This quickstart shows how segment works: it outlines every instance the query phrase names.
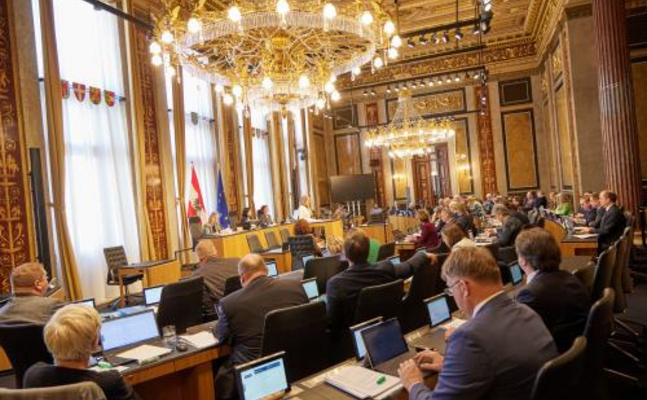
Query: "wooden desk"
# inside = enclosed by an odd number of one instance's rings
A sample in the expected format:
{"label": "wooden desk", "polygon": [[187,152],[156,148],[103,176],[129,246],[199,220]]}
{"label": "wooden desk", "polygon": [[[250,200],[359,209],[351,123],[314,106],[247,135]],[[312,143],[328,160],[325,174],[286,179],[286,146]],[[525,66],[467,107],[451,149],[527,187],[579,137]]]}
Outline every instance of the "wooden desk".
{"label": "wooden desk", "polygon": [[585,239],[580,239],[570,236],[566,236],[560,243],[560,248],[563,256],[586,256],[593,257],[597,255],[598,242],[597,238]]}
{"label": "wooden desk", "polygon": [[357,227],[364,231],[369,238],[377,240],[381,244],[389,243],[393,241],[393,229],[390,223],[384,224],[374,224],[364,225]]}
{"label": "wooden desk", "polygon": [[125,304],[123,277],[127,275],[138,274],[143,274],[143,286],[148,287],[172,283],[179,281],[181,277],[181,266],[179,260],[166,260],[150,265],[145,264],[140,266],[127,266],[119,269],[118,274],[120,297],[120,304],[123,308]]}
{"label": "wooden desk", "polygon": [[415,243],[409,242],[397,242],[396,245],[396,252],[400,257],[400,261],[405,261],[412,257],[415,252]]}
{"label": "wooden desk", "polygon": [[285,251],[278,250],[260,254],[266,260],[272,260],[276,261],[279,274],[290,272],[292,269],[292,259],[291,252],[288,250]]}

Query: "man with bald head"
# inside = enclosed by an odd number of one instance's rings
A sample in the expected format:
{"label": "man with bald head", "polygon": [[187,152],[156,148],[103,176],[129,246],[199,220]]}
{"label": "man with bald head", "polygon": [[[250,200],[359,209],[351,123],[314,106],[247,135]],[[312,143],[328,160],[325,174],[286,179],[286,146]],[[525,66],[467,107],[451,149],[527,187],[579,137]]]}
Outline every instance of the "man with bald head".
{"label": "man with bald head", "polygon": [[216,378],[217,398],[223,400],[237,398],[233,372],[233,366],[248,362],[260,358],[265,317],[270,312],[274,310],[308,303],[308,299],[299,280],[279,280],[268,277],[268,270],[262,257],[257,254],[249,254],[240,260],[238,267],[242,289],[222,298],[216,309],[219,318],[214,330],[214,334],[220,343],[226,343],[230,345],[230,355],[228,360],[220,369]]}
{"label": "man with bald head", "polygon": [[193,273],[193,276],[198,276],[203,277],[205,289],[203,292],[203,316],[209,319],[213,319],[215,312],[215,306],[219,300],[223,297],[225,285],[227,278],[238,275],[238,258],[222,258],[218,257],[217,251],[212,241],[207,239],[200,241],[196,247],[195,252],[199,260],[198,267]]}
{"label": "man with bald head", "polygon": [[59,300],[45,297],[48,287],[48,278],[47,273],[44,268],[40,263],[30,262],[21,265],[13,269],[11,275],[11,283],[13,296],[0,310],[0,323],[31,323],[40,325],[44,325],[49,319],[56,309],[62,304]]}

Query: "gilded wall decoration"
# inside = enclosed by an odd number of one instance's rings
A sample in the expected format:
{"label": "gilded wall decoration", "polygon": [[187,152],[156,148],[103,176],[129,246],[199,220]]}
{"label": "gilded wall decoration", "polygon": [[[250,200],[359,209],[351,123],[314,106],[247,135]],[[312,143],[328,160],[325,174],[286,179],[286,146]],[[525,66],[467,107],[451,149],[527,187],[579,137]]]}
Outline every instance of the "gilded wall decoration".
{"label": "gilded wall decoration", "polygon": [[[632,68],[632,73],[634,93],[636,105],[636,110],[647,110],[647,59],[646,61],[633,63]],[[640,112],[636,114],[637,120],[637,127],[639,138],[639,152],[641,160],[642,180],[647,179],[647,113],[643,112]]]}
{"label": "gilded wall decoration", "polygon": [[21,152],[22,140],[19,129],[16,86],[12,56],[8,5],[7,0],[0,0],[0,293],[6,293],[10,291],[10,284],[9,279],[12,268],[30,260],[29,243],[29,234],[27,212],[29,189],[24,178],[25,170]]}
{"label": "gilded wall decoration", "polygon": [[507,112],[502,113],[503,133],[503,142],[504,148],[508,191],[539,189],[539,183],[538,160],[534,122],[534,118],[532,109]]}
{"label": "gilded wall decoration", "polygon": [[455,147],[457,171],[457,177],[459,193],[462,195],[468,195],[474,193],[472,174],[472,166],[471,147],[469,135],[469,130],[466,117],[454,121],[455,137]]}
{"label": "gilded wall decoration", "polygon": [[146,209],[154,254],[150,254],[152,259],[168,259],[168,244],[164,192],[161,161],[160,156],[159,131],[157,127],[157,122],[155,104],[155,84],[154,73],[151,63],[146,32],[135,28],[135,36],[136,60],[140,81],[138,82],[141,94],[141,108],[144,114],[139,117],[143,120],[144,166],[144,182]]}
{"label": "gilded wall decoration", "polygon": [[237,132],[236,134],[237,128],[234,123],[233,118],[234,109],[230,107],[225,107],[223,110],[223,121],[227,153],[227,168],[229,169],[228,176],[228,181],[226,184],[226,193],[229,212],[234,213],[238,212],[239,207],[238,194],[237,168],[236,166],[238,143]]}
{"label": "gilded wall decoration", "polygon": [[366,121],[365,125],[371,127],[377,125],[379,122],[378,110],[378,106],[377,103],[367,103],[369,104],[365,104],[365,113],[366,117],[365,120]]}
{"label": "gilded wall decoration", "polygon": [[560,42],[554,50],[551,55],[551,66],[553,74],[554,79],[557,80],[561,77],[563,70],[562,51],[562,47]]}
{"label": "gilded wall decoration", "polygon": [[407,200],[408,177],[407,174],[407,163],[411,163],[411,159],[401,158],[391,158],[391,170],[392,176],[393,194],[394,200],[397,201]]}
{"label": "gilded wall decoration", "polygon": [[494,148],[494,141],[490,109],[489,91],[486,85],[485,90],[478,86],[475,89],[475,108],[479,110],[481,97],[486,97],[486,111],[477,113],[478,140],[481,163],[481,172],[483,188],[483,193],[498,193],[496,174],[496,168]]}
{"label": "gilded wall decoration", "polygon": [[[378,148],[371,148],[369,151],[369,162],[370,168],[375,177],[376,183],[376,192],[377,194],[376,203],[382,207],[386,206],[386,200],[384,174],[383,170],[384,166],[382,149]],[[366,121],[365,125],[371,127],[379,124],[378,103],[369,103],[365,105]]]}
{"label": "gilded wall decoration", "polygon": [[[422,116],[430,116],[447,113],[462,112],[466,111],[465,98],[465,92],[463,88],[452,91],[438,93],[418,95],[413,96],[411,100],[416,110]],[[398,107],[398,99],[389,99],[387,102],[387,108],[388,120],[391,121]]]}

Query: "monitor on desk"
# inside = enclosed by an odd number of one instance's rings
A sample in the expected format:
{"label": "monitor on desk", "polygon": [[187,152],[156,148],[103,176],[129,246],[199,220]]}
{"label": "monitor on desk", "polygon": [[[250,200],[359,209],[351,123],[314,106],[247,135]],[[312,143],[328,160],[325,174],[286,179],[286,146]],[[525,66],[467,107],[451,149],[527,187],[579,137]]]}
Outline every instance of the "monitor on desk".
{"label": "monitor on desk", "polygon": [[268,276],[270,277],[274,277],[279,275],[278,271],[277,262],[273,260],[266,260],[265,263],[268,270]]}
{"label": "monitor on desk", "polygon": [[283,394],[287,393],[290,389],[286,372],[285,361],[285,352],[280,352],[242,365],[234,366],[235,376],[237,383],[241,400],[257,400],[269,398],[278,398]]}
{"label": "monitor on desk", "polygon": [[146,306],[153,306],[159,304],[161,297],[161,295],[164,285],[160,285],[152,287],[145,288],[143,292],[144,298],[144,302]]}
{"label": "monitor on desk", "polygon": [[362,331],[373,326],[377,325],[383,321],[383,317],[377,317],[372,319],[351,327],[350,328],[352,334],[355,353],[356,359],[360,360],[364,359],[366,354],[366,350],[362,336]]}
{"label": "monitor on desk", "polygon": [[431,326],[432,328],[437,326],[452,319],[452,317],[447,298],[446,294],[440,294],[424,300],[425,305],[427,309]]}
{"label": "monitor on desk", "polygon": [[144,312],[133,314],[118,318],[106,320],[102,323],[100,334],[101,343],[104,353],[124,348],[150,340],[157,339],[160,337],[155,317],[153,310],[146,310]]}

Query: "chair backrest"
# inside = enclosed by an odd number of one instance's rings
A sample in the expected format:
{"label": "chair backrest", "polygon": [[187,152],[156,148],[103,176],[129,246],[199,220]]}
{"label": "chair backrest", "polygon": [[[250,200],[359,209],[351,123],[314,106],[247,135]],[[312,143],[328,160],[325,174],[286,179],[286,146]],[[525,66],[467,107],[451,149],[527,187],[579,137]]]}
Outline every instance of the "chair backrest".
{"label": "chair backrest", "polygon": [[203,277],[195,277],[190,279],[180,281],[166,285],[162,291],[157,314],[157,323],[160,330],[164,327],[170,325],[174,325],[177,333],[184,333],[187,328],[202,323],[202,304],[204,285],[204,281]]}
{"label": "chair backrest", "polygon": [[201,217],[188,217],[189,225],[189,230],[192,240],[194,249],[198,242],[204,235],[204,229],[202,223]]}
{"label": "chair backrest", "polygon": [[386,259],[394,255],[395,253],[395,242],[389,242],[391,243],[387,243],[380,245],[378,252],[377,259],[378,262]]}
{"label": "chair backrest", "polygon": [[231,276],[226,279],[224,288],[223,297],[228,295],[242,288],[242,285],[240,281],[240,277],[237,275],[235,276]]}
{"label": "chair backrest", "polygon": [[260,254],[264,252],[265,250],[262,245],[260,241],[260,240],[256,234],[248,234],[246,237],[250,253]]}
{"label": "chair backrest", "polygon": [[413,275],[409,289],[403,299],[400,318],[400,322],[403,333],[408,333],[429,323],[428,313],[425,305],[423,301],[439,293],[438,289],[437,280],[440,276],[440,264],[425,263],[418,268]]}
{"label": "chair backrest", "polygon": [[106,400],[106,396],[100,387],[94,382],[90,381],[86,381],[73,384],[50,387],[23,389],[8,389],[0,388],[0,397],[4,400],[95,400]]}
{"label": "chair backrest", "polygon": [[614,312],[619,313],[623,312],[628,307],[623,288],[623,277],[625,270],[629,268],[629,258],[632,235],[632,227],[626,227],[622,236],[617,242],[617,250],[615,266],[613,269],[612,282],[611,287],[615,290]]}
{"label": "chair backrest", "polygon": [[277,249],[282,247],[282,246],[277,237],[274,231],[265,231],[264,235],[268,244],[268,248],[271,249]]}
{"label": "chair backrest", "polygon": [[290,248],[290,252],[292,257],[292,270],[303,269],[304,267],[301,258],[303,255],[315,253],[315,246],[314,237],[310,235],[299,235],[295,236],[290,236],[288,239],[288,243]]}
{"label": "chair backrest", "polygon": [[505,247],[501,247],[498,249],[498,253],[497,260],[502,262],[507,265],[516,261],[518,257],[514,246],[509,246]]}
{"label": "chair backrest", "polygon": [[362,288],[359,294],[356,306],[354,318],[354,324],[359,323],[376,317],[381,316],[386,320],[398,316],[401,308],[404,289],[403,285],[403,281],[400,279],[389,283]]}
{"label": "chair backrest", "polygon": [[331,364],[329,354],[329,340],[327,332],[327,323],[326,306],[324,302],[318,301],[310,303],[272,311],[266,315],[265,320],[262,344],[262,356],[270,355],[279,351],[285,351],[287,374],[289,381],[293,382],[328,368]]}
{"label": "chair backrest", "polygon": [[605,390],[605,374],[603,370],[608,338],[610,337],[613,323],[613,314],[614,292],[612,288],[605,288],[601,297],[594,303],[589,312],[584,332],[587,342],[586,358],[584,368],[582,380],[581,391],[579,398],[586,399],[596,399],[607,398],[603,394]]}
{"label": "chair backrest", "polygon": [[613,274],[616,261],[617,251],[617,247],[613,245],[599,255],[595,269],[593,285],[591,296],[592,301],[596,301],[600,299],[605,288],[611,287]]}
{"label": "chair backrest", "polygon": [[589,265],[579,268],[573,272],[573,275],[580,280],[585,287],[589,295],[591,294],[593,286],[595,271],[595,266],[592,262]]}
{"label": "chair backrest", "polygon": [[540,369],[535,379],[530,399],[535,400],[569,399],[578,398],[583,365],[585,361],[587,342],[586,338],[581,336],[576,338],[570,349],[557,357],[545,363]]}
{"label": "chair backrest", "polygon": [[543,229],[545,227],[545,223],[546,221],[544,217],[543,216],[539,216],[536,220],[535,225],[538,227]]}
{"label": "chair backrest", "polygon": [[490,251],[495,260],[498,260],[499,255],[499,251],[500,245],[497,243],[491,243],[484,246],[486,249]]}
{"label": "chair backrest", "polygon": [[288,238],[289,240],[290,234],[289,229],[285,228],[281,228],[280,230],[281,240],[282,238],[282,243],[288,243]]}
{"label": "chair backrest", "polygon": [[628,211],[624,211],[623,213],[625,218],[626,223],[626,227],[633,229],[633,227],[635,223],[635,218],[632,213]]}
{"label": "chair backrest", "polygon": [[43,333],[44,326],[32,324],[0,324],[0,345],[4,350],[14,370],[16,382],[16,387],[23,388],[23,377],[28,368],[34,364],[41,361],[49,363],[54,362],[44,342]]}
{"label": "chair backrest", "polygon": [[303,279],[316,278],[319,292],[321,294],[325,293],[328,280],[338,273],[342,272],[341,261],[339,254],[334,256],[315,258],[308,261],[304,267]]}
{"label": "chair backrest", "polygon": [[123,246],[116,246],[114,247],[104,248],[104,255],[106,263],[108,268],[107,281],[108,284],[118,284],[118,269],[123,266],[128,265],[128,263],[124,248]]}
{"label": "chair backrest", "polygon": [[239,217],[237,212],[230,212],[229,215],[229,225],[230,229],[234,230],[234,232],[237,228],[239,223]]}

